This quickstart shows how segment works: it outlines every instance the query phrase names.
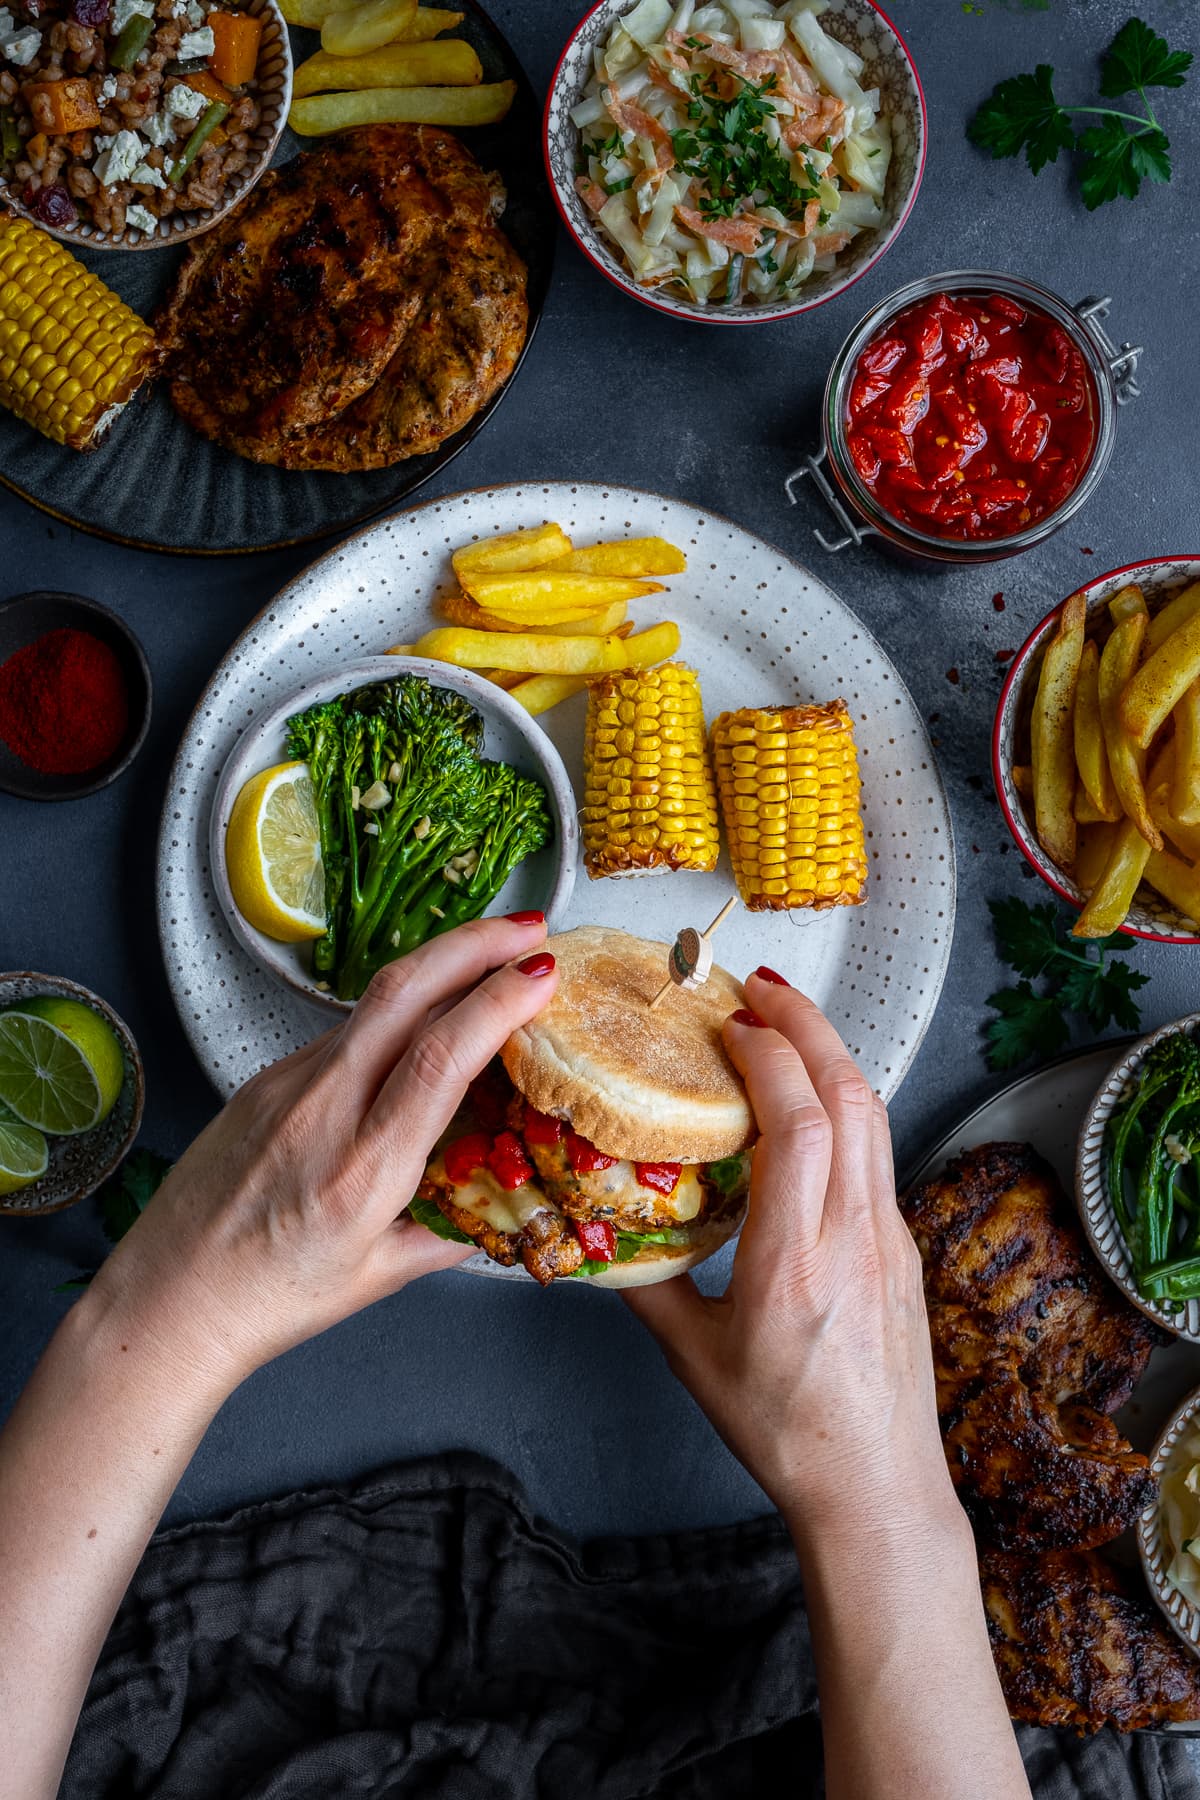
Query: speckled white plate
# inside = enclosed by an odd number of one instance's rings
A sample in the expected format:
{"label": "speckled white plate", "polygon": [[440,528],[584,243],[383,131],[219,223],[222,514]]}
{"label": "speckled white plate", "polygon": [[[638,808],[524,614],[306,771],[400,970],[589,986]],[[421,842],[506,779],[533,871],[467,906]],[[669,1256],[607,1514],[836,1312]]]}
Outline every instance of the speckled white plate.
{"label": "speckled white plate", "polygon": [[[329,1016],[275,982],[234,942],[214,892],[208,860],[208,824],[219,775],[239,735],[285,692],[319,673],[417,636],[433,621],[431,600],[448,579],[450,550],[474,538],[554,519],[579,543],[659,533],[684,547],[690,567],[662,596],[638,603],[638,618],[675,617],[683,632],[680,656],[700,670],[707,718],[739,705],[844,697],[855,719],[864,785],[871,890],[868,905],[805,916],[734,913],[720,931],[717,958],[739,976],[766,962],[810,993],[832,1018],[882,1097],[894,1095],[932,1019],[948,963],[954,914],[954,860],[948,807],[923,722],[893,664],[855,615],[823,583],[745,530],[685,503],[617,487],[558,483],[498,487],[440,499],[371,527],[320,559],[278,595],[235,643],[198,703],[170,776],[159,847],[157,907],[167,973],[182,1022],[204,1070],[222,1094],[231,1094],[251,1073],[324,1029]],[[714,874],[577,883],[563,926],[602,922],[670,940],[682,924],[707,925],[734,888],[726,855]],[[581,790],[583,695],[543,716],[578,794]]]}

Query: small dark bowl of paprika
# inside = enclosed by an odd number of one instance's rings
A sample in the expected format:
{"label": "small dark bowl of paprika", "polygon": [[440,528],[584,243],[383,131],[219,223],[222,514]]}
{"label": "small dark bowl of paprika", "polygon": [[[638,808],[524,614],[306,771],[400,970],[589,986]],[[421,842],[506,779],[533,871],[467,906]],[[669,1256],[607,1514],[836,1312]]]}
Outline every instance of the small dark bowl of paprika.
{"label": "small dark bowl of paprika", "polygon": [[123,621],[107,607],[82,596],[52,591],[35,591],[0,601],[0,790],[21,798],[43,801],[75,800],[101,790],[124,772],[142,747],[151,715],[152,687],[150,668],[140,643]]}

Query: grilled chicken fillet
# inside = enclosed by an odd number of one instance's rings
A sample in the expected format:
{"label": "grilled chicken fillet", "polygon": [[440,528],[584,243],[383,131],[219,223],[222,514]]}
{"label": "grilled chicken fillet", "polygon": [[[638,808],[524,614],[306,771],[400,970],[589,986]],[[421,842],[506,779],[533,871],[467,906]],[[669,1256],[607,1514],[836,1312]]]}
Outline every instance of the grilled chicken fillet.
{"label": "grilled chicken fillet", "polygon": [[1155,1491],[1145,1458],[1134,1452],[1106,1416],[1127,1400],[1162,1334],[1113,1289],[1091,1256],[1054,1174],[1028,1145],[990,1143],[955,1159],[940,1178],[905,1195],[901,1205],[922,1256],[941,1421],[951,1475],[979,1534],[1006,1549],[1088,1548],[1109,1540],[1130,1525]]}
{"label": "grilled chicken fillet", "polygon": [[173,405],[197,431],[248,458],[293,469],[349,471],[380,468],[435,448],[469,421],[512,373],[526,338],[525,267],[496,223],[499,189],[455,136],[434,127],[380,125],[342,134],[267,175],[225,221],[193,245],[159,321]]}

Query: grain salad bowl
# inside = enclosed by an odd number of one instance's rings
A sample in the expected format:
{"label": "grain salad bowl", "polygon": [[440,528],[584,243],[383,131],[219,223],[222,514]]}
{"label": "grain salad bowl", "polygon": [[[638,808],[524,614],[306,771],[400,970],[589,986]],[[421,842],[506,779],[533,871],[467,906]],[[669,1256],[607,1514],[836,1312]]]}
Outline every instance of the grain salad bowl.
{"label": "grain salad bowl", "polygon": [[680,319],[713,324],[759,324],[805,312],[840,294],[866,273],[894,243],[910,214],[920,186],[926,153],[927,119],[923,89],[907,45],[884,12],[870,0],[832,0],[820,15],[821,28],[863,59],[862,87],[880,89],[879,117],[886,120],[892,133],[892,154],[881,205],[882,223],[863,232],[840,252],[833,270],[808,276],[794,295],[755,304],[705,305],[665,290],[639,285],[607,237],[598,228],[575,187],[580,133],[571,116],[593,73],[594,57],[620,19],[633,10],[634,0],[599,0],[569,37],[550,85],[544,120],[544,155],[554,197],[567,231],[594,267],[631,297],[656,310]]}
{"label": "grain salad bowl", "polygon": [[247,163],[230,177],[218,205],[210,209],[180,208],[158,222],[153,232],[126,225],[120,233],[104,230],[83,215],[68,223],[56,224],[43,219],[24,201],[18,184],[0,175],[0,207],[5,207],[76,249],[139,251],[180,244],[218,225],[257,183],[269,167],[286,124],[292,94],[293,66],[287,26],[276,0],[239,0],[239,9],[262,19],[263,26],[254,81],[247,89],[259,105],[259,119],[252,133]]}
{"label": "grain salad bowl", "polygon": [[563,920],[573,890],[578,852],[578,823],[574,791],[558,752],[534,718],[506,692],[480,674],[423,658],[382,654],[350,661],[295,689],[262,714],[247,723],[225,765],[215,790],[209,827],[209,865],[214,892],[234,939],[272,976],[310,1003],[345,1015],[353,1006],[319,985],[310,970],[306,946],[273,941],[244,920],[234,900],[225,857],[226,835],[234,803],[244,783],[261,770],[286,760],[285,741],[288,718],[306,708],[370,684],[415,674],[467,698],[484,720],[484,756],[513,764],[522,774],[536,777],[545,789],[554,831],[549,843],[518,866],[485,912],[492,914],[535,908],[545,914],[551,932]]}
{"label": "grain salad bowl", "polygon": [[[1077,910],[1083,907],[1086,897],[1069,873],[1052,862],[1036,836],[1031,803],[1018,793],[1013,776],[1013,764],[1029,763],[1029,725],[1045,649],[1058,624],[1063,602],[1041,621],[1022,646],[1011,665],[1000,696],[993,729],[992,766],[996,794],[1012,837],[1025,859],[1052,891]],[[1169,600],[1200,577],[1200,555],[1149,559],[1107,572],[1079,590],[1085,597],[1089,625],[1125,585],[1135,584],[1142,588],[1151,617]],[[1199,925],[1176,910],[1143,882],[1120,930],[1132,936],[1166,944],[1200,946]]]}

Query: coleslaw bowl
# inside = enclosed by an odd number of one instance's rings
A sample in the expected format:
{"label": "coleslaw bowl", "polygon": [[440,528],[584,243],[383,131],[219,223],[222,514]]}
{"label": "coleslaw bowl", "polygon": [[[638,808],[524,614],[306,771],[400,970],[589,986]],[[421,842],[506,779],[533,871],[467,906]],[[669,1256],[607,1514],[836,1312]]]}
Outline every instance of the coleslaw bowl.
{"label": "coleslaw bowl", "polygon": [[884,12],[870,0],[832,0],[821,16],[821,28],[863,59],[862,83],[880,90],[880,117],[886,119],[892,133],[892,155],[882,202],[882,222],[858,236],[839,254],[833,270],[807,278],[794,296],[741,305],[707,305],[639,284],[575,190],[580,133],[571,116],[593,72],[595,52],[607,39],[615,24],[633,9],[634,0],[600,0],[570,35],[552,79],[544,119],[544,155],[554,197],[568,234],[598,271],[637,301],[676,318],[711,324],[759,324],[805,312],[841,293],[867,272],[896,240],[914,205],[922,177],[927,143],[927,118],[923,88],[906,44]]}
{"label": "coleslaw bowl", "polygon": [[[1194,1654],[1200,1655],[1200,1610],[1167,1577],[1173,1558],[1173,1548],[1164,1525],[1162,1496],[1157,1492],[1155,1498],[1140,1515],[1136,1527],[1138,1549],[1143,1571],[1152,1595],[1170,1626]],[[1182,1441],[1200,1421],[1200,1389],[1196,1389],[1187,1397],[1158,1437],[1150,1456],[1150,1471],[1159,1485]]]}

